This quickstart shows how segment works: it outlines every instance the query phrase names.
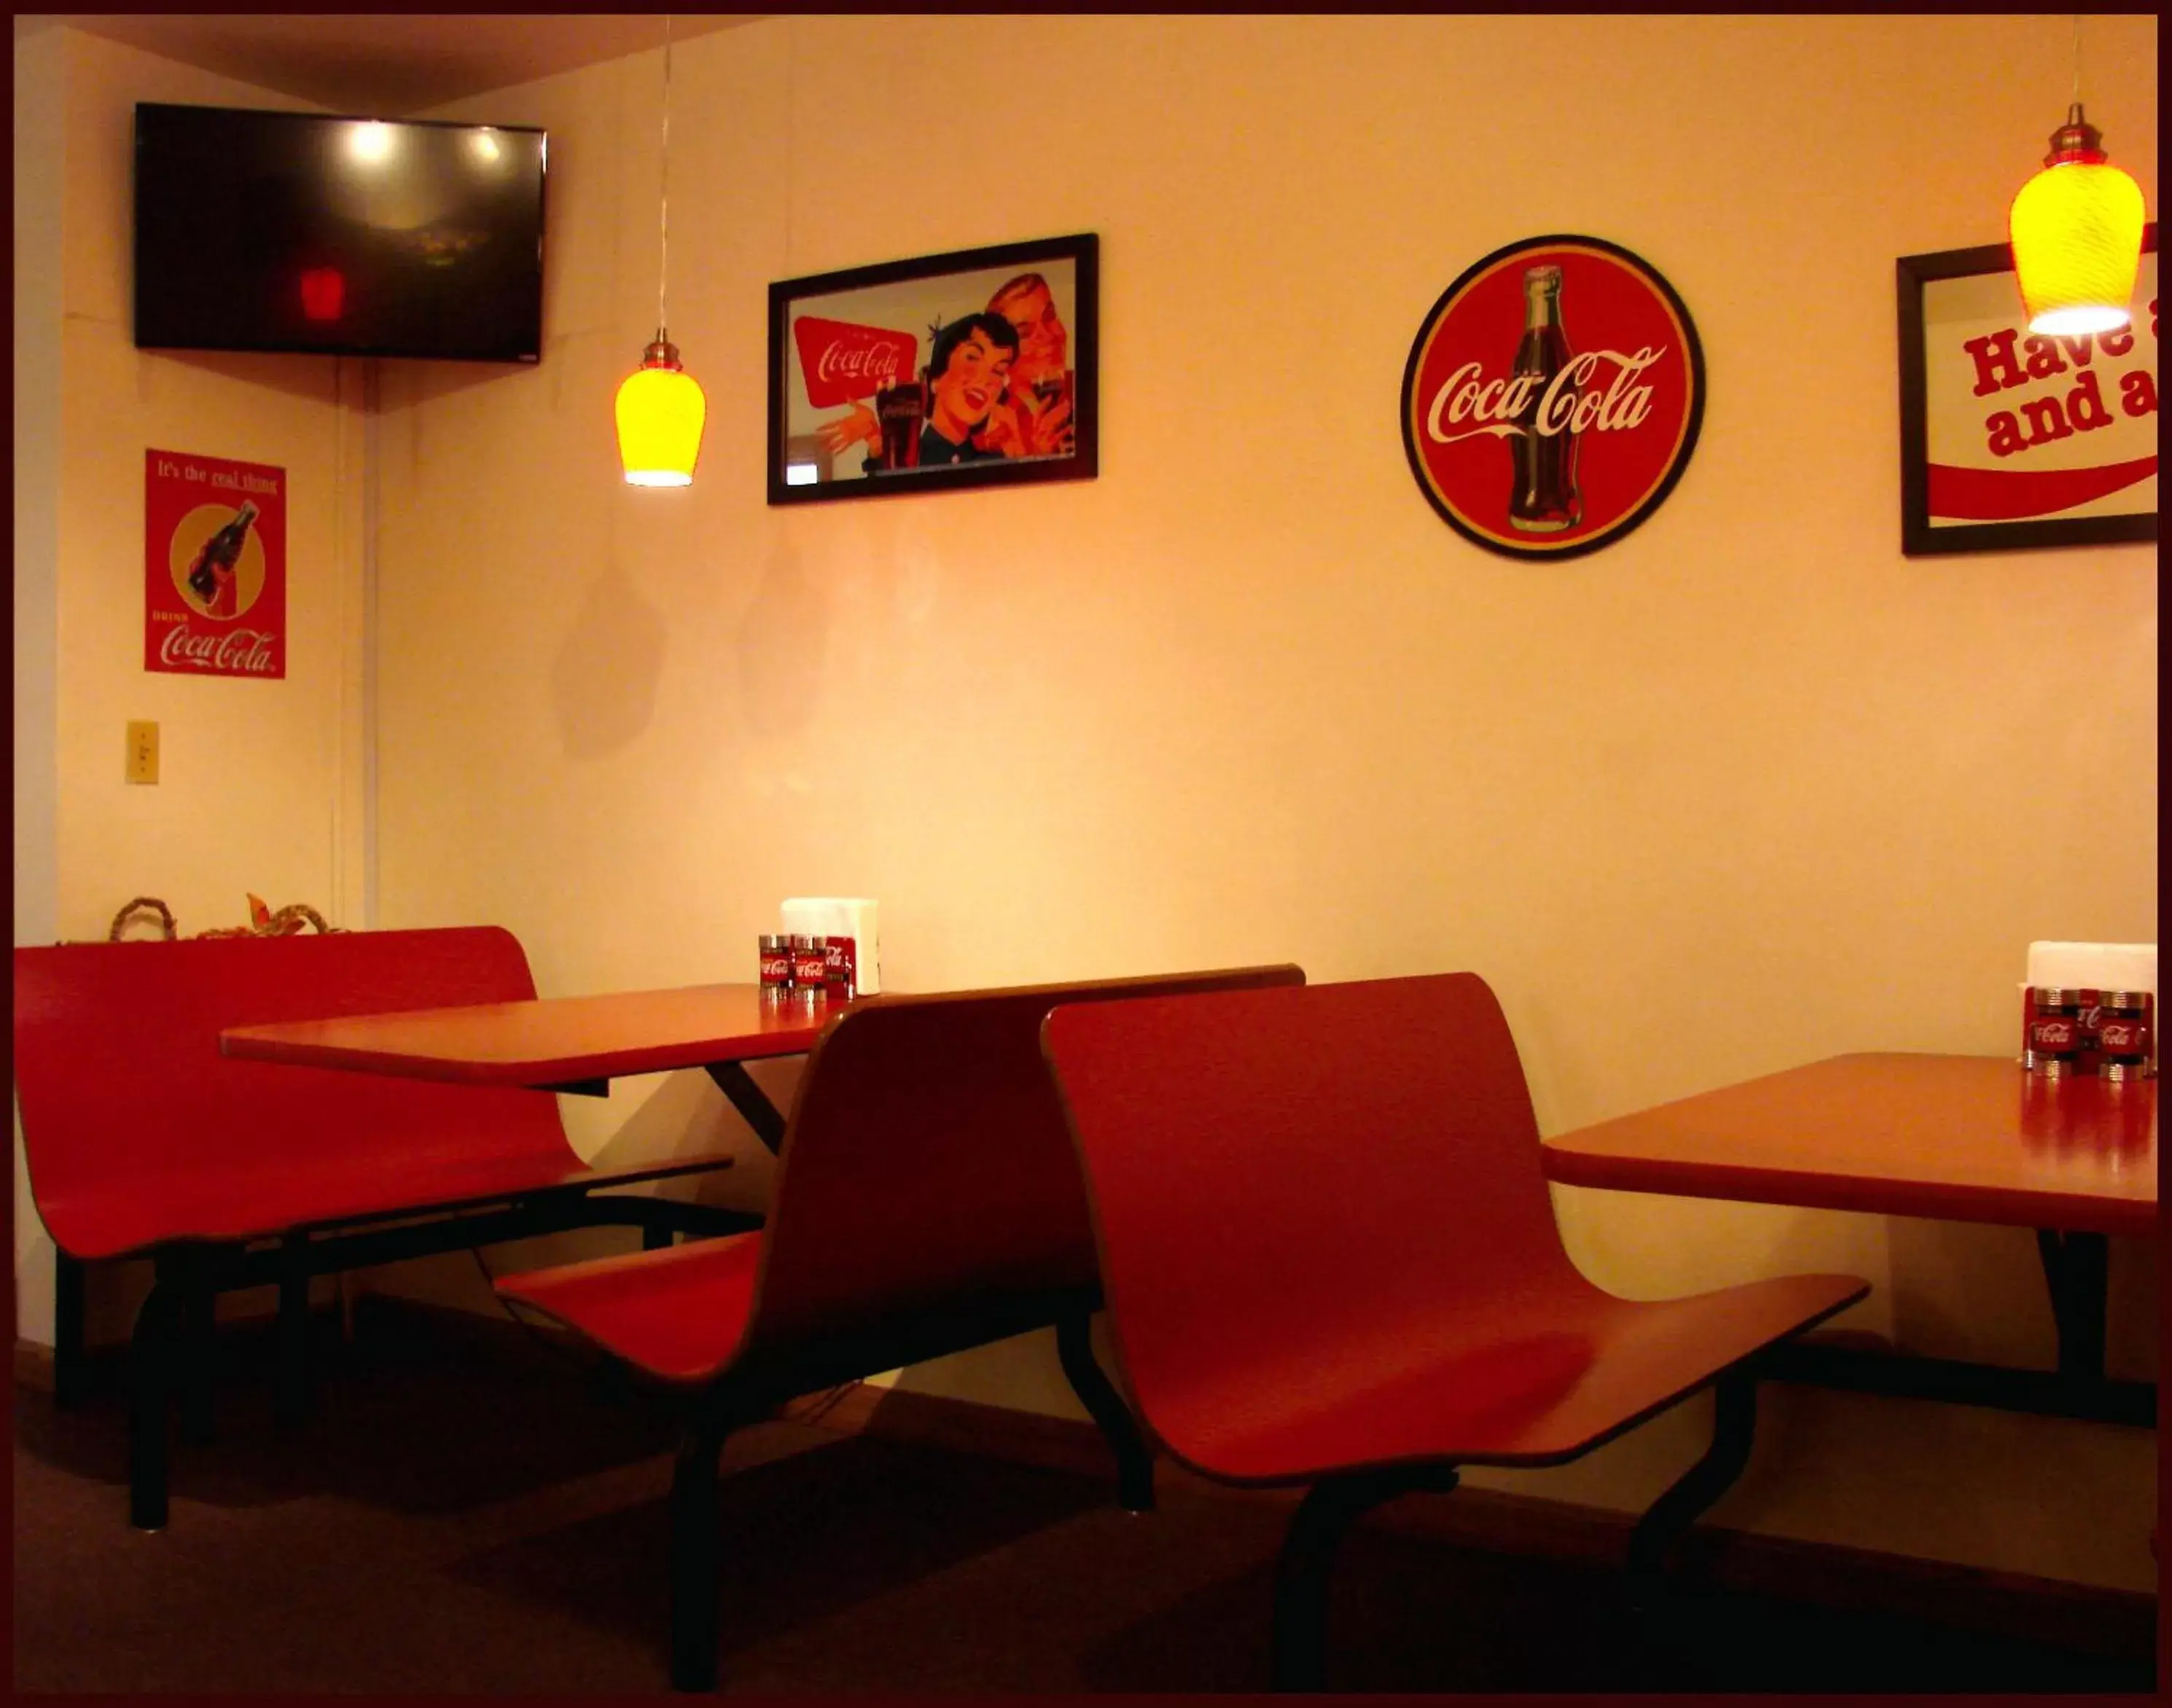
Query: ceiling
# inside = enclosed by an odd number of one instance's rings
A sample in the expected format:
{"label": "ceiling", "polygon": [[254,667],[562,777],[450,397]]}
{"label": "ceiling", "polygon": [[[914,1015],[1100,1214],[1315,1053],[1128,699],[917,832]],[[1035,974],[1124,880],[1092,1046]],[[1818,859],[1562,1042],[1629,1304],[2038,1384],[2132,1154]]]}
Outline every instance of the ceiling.
{"label": "ceiling", "polygon": [[[664,14],[474,14],[465,15],[368,14],[69,15],[16,17],[16,36],[63,24],[341,112],[375,116],[398,116],[662,46]],[[670,34],[675,41],[754,21],[760,14],[671,16]]]}

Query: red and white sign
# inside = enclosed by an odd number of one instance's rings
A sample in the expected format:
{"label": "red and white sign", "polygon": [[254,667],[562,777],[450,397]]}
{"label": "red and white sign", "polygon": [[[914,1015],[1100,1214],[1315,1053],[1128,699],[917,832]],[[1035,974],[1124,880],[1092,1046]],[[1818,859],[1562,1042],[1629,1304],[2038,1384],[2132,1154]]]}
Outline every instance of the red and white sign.
{"label": "red and white sign", "polygon": [[146,452],[145,518],[146,611],[144,663],[147,671],[280,679],[286,674],[286,472],[281,468],[151,448]]}
{"label": "red and white sign", "polygon": [[1923,287],[1926,508],[1931,529],[2014,521],[2154,513],[2158,469],[2157,254],[2142,255],[2135,289],[2132,325],[2116,330],[2066,336],[2030,334],[2010,272],[1935,280]]}
{"label": "red and white sign", "polygon": [[913,336],[874,327],[804,315],[793,325],[809,402],[819,409],[874,397],[879,389],[914,378],[917,341]]}
{"label": "red and white sign", "polygon": [[1673,489],[1695,446],[1704,406],[1702,351],[1686,309],[1666,281],[1633,253],[1598,239],[1567,235],[1529,239],[1493,252],[1465,271],[1439,298],[1421,327],[1405,370],[1401,419],[1407,456],[1422,491],[1449,524],[1478,545],[1511,556],[1559,559],[1591,551],[1621,537],[1653,513]]}

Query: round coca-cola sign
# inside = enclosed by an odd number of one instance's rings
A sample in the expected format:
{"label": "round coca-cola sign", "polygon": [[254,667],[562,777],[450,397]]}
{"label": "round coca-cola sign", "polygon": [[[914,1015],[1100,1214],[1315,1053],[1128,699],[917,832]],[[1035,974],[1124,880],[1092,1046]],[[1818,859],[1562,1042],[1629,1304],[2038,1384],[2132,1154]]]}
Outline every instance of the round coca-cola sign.
{"label": "round coca-cola sign", "polygon": [[1412,471],[1429,502],[1457,531],[1487,549],[1519,557],[1563,558],[1596,550],[1623,536],[1659,506],[1679,480],[1697,439],[1705,399],[1702,352],[1688,312],[1668,282],[1632,252],[1594,237],[1555,235],[1525,239],[1492,252],[1466,271],[1439,298],[1421,327],[1406,365],[1401,395],[1401,429]]}

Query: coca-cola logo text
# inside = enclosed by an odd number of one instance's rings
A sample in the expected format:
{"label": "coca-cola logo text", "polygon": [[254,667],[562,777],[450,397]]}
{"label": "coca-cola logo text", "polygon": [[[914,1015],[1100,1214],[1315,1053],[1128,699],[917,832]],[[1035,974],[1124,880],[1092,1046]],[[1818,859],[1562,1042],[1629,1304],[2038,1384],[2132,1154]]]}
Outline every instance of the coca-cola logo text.
{"label": "coca-cola logo text", "polygon": [[1674,490],[1693,449],[1702,419],[1702,351],[1686,309],[1667,282],[1639,257],[1612,243],[1583,236],[1551,236],[1511,244],[1471,266],[1442,294],[1420,327],[1404,372],[1401,421],[1407,459],[1427,501],[1462,535],[1490,551],[1524,557],[1566,557],[1599,549],[1642,524]]}
{"label": "coca-cola logo text", "polygon": [[895,346],[856,346],[835,338],[823,346],[814,363],[814,375],[822,382],[849,384],[869,378],[879,382],[895,379],[906,357]]}
{"label": "coca-cola logo text", "polygon": [[2038,1021],[2031,1029],[2031,1041],[2034,1047],[2047,1049],[2071,1049],[2075,1042],[2077,1029],[2073,1023],[2063,1020]]}
{"label": "coca-cola logo text", "polygon": [[874,396],[884,387],[914,377],[918,345],[915,336],[870,326],[804,315],[793,322],[794,337],[809,404],[817,408],[828,408]]}
{"label": "coca-cola logo text", "polygon": [[[1571,360],[1548,381],[1535,374],[1519,374],[1485,381],[1480,363],[1470,362],[1459,368],[1436,389],[1427,418],[1427,436],[1438,444],[1453,443],[1476,432],[1504,436],[1533,431],[1540,436],[1633,430],[1650,415],[1653,388],[1632,383],[1666,352],[1647,346],[1632,353],[1610,350],[1589,352]],[[1613,365],[1605,391],[1587,389],[1605,364]],[[1468,420],[1476,424],[1463,433],[1450,433],[1444,429]]]}
{"label": "coca-cola logo text", "polygon": [[159,645],[159,656],[164,668],[175,669],[195,669],[222,674],[273,675],[278,673],[274,635],[269,631],[239,628],[220,631],[196,631],[184,620],[171,626]]}

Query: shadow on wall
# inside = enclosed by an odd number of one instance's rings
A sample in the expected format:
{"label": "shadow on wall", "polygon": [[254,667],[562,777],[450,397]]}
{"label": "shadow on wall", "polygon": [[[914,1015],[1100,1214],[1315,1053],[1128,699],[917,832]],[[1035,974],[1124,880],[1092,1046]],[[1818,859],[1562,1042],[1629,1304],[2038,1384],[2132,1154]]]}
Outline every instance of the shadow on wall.
{"label": "shadow on wall", "polygon": [[174,368],[189,368],[239,385],[283,394],[310,402],[330,403],[336,400],[337,378],[332,357],[300,360],[288,353],[211,352],[138,348],[137,352],[137,396],[138,403],[148,408],[164,401],[160,385]]}
{"label": "shadow on wall", "polygon": [[742,712],[748,731],[761,739],[775,739],[805,729],[820,701],[819,691],[828,661],[829,614],[826,599],[808,581],[795,548],[781,542],[771,554],[767,570],[742,620],[736,644]]}
{"label": "shadow on wall", "polygon": [[567,629],[551,669],[551,693],[563,751],[569,760],[598,760],[632,744],[651,722],[667,644],[665,619],[648,600],[615,562],[591,583],[580,610]]}
{"label": "shadow on wall", "polygon": [[[2032,1229],[1896,1217],[1890,1219],[1891,1292],[1895,1339],[1902,1349],[1919,1354],[2045,1369],[2055,1364],[2056,1341],[2047,1287]],[[2108,1245],[2107,1373],[2124,1379],[2153,1380],[2157,1374],[2158,1303],[2154,1242],[2115,1238]]]}

